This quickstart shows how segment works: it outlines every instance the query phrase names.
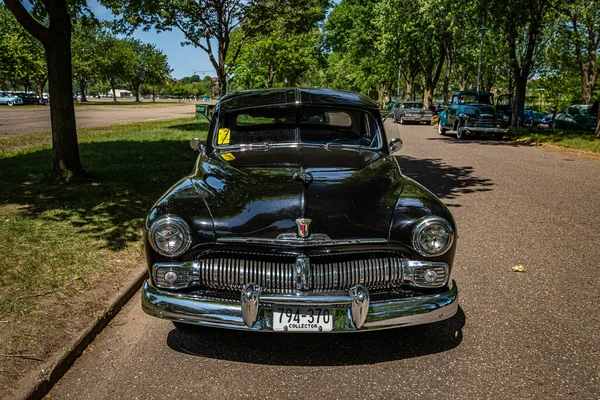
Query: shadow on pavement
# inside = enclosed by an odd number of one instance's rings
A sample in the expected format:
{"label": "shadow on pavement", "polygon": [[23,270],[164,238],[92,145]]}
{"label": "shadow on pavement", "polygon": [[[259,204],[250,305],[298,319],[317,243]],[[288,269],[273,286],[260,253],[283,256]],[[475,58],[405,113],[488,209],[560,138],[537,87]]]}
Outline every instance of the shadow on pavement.
{"label": "shadow on pavement", "polygon": [[290,366],[330,366],[372,364],[416,357],[448,351],[458,346],[462,341],[462,330],[467,319],[460,306],[457,313],[452,319],[432,324],[413,327],[350,334],[338,333],[317,335],[311,334],[285,334],[250,332],[200,327],[181,330],[173,329],[167,337],[167,345],[174,351],[197,356],[245,363]]}
{"label": "shadow on pavement", "polygon": [[528,144],[518,142],[510,140],[506,138],[498,140],[493,138],[492,136],[481,135],[480,137],[471,137],[467,136],[467,138],[462,140],[457,139],[455,134],[448,134],[448,135],[426,138],[426,140],[435,141],[441,141],[445,143],[457,145],[472,145],[479,144],[477,145],[496,146],[506,146],[515,147],[528,146]]}
{"label": "shadow on pavement", "polygon": [[[490,179],[478,177],[474,175],[474,168],[470,166],[457,166],[446,164],[440,159],[424,159],[407,156],[398,156],[397,159],[403,173],[418,182],[424,186],[441,199],[454,199],[465,194],[477,192],[490,191],[494,185]],[[455,204],[452,206],[461,206]]]}

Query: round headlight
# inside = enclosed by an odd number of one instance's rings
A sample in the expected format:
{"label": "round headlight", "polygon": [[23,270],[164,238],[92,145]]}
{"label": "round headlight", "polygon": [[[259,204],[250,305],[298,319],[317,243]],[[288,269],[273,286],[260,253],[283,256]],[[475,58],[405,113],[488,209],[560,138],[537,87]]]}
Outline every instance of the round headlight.
{"label": "round headlight", "polygon": [[192,238],[190,229],[186,222],[180,218],[166,215],[156,220],[151,226],[149,231],[150,237],[150,243],[157,252],[163,255],[171,257],[175,257],[182,254],[189,249],[192,242]]}
{"label": "round headlight", "polygon": [[454,231],[448,222],[444,219],[439,217],[425,217],[418,222],[413,229],[412,238],[412,242],[414,249],[422,255],[427,257],[443,255],[451,246],[453,241]]}
{"label": "round headlight", "polygon": [[502,116],[504,122],[508,122],[510,118],[509,117],[509,116],[505,114],[504,116],[503,114],[503,118]]}

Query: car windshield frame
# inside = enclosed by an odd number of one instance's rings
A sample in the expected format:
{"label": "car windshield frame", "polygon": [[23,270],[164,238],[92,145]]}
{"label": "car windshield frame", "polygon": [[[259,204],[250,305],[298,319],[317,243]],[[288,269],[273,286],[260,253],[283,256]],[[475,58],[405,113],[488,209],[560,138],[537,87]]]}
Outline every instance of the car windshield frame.
{"label": "car windshield frame", "polygon": [[[462,105],[494,105],[494,99],[492,94],[466,94],[458,94],[453,97],[458,100],[455,104]],[[482,102],[481,99],[486,98],[489,102]],[[466,101],[467,97],[470,101]]]}
{"label": "car windshield frame", "polygon": [[[220,151],[239,149],[282,147],[298,147],[302,146],[332,148],[336,147],[377,151],[383,149],[385,138],[380,118],[370,110],[363,108],[347,107],[335,105],[287,105],[279,106],[255,107],[219,112],[212,130],[210,144],[213,149]],[[285,130],[287,136],[292,140],[274,141],[268,141],[258,140],[252,143],[230,143],[232,134],[231,128],[247,130],[251,127],[258,127],[257,131],[271,127]],[[262,117],[257,117],[263,111],[267,115],[277,115],[277,112],[287,113],[288,116],[294,115],[295,119],[277,121],[253,124],[239,124],[238,118],[245,113],[252,113],[259,123]],[[333,124],[320,118],[320,112],[330,114],[337,113],[346,113],[351,120],[351,125]],[[318,137],[328,130],[331,130],[330,134],[333,138],[333,131],[339,131],[342,136],[351,134],[355,136],[351,139],[335,138],[331,140],[306,140],[312,135]],[[362,139],[367,139],[367,134],[371,134],[369,145]],[[224,135],[230,135],[225,144],[223,139]],[[356,117],[360,116],[361,120],[356,122]],[[353,126],[357,122],[362,126]],[[232,127],[232,120],[236,122]],[[358,133],[355,129],[361,129]]]}
{"label": "car windshield frame", "polygon": [[[402,106],[399,108],[406,110],[426,110],[426,108],[424,104],[423,103],[415,102],[409,102],[405,103],[402,103]],[[411,107],[414,106],[416,107]]]}

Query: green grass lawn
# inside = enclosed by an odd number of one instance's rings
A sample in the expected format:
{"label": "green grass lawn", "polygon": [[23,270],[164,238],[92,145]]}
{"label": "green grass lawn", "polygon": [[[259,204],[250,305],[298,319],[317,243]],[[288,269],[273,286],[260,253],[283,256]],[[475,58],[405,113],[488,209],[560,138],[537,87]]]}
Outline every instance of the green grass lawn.
{"label": "green grass lawn", "polygon": [[[153,204],[170,186],[191,172],[197,155],[188,145],[190,137],[206,137],[207,123],[192,118],[124,124],[79,130],[81,159],[91,178],[85,184],[57,185],[48,177],[52,160],[48,133],[5,138],[0,140],[0,257],[0,353],[25,353],[46,354],[54,348],[44,341],[43,334],[51,329],[60,332],[78,318],[92,318],[101,311],[106,299],[114,294],[114,285],[122,278],[126,282],[144,263],[141,235],[145,215]],[[13,373],[0,367],[0,376]]]}
{"label": "green grass lawn", "polygon": [[529,142],[543,143],[550,144],[571,149],[583,150],[598,153],[600,153],[600,139],[596,138],[592,132],[581,132],[562,130],[557,130],[553,132],[547,129],[542,129],[530,131],[526,128],[515,129],[511,128],[507,136],[513,139]]}

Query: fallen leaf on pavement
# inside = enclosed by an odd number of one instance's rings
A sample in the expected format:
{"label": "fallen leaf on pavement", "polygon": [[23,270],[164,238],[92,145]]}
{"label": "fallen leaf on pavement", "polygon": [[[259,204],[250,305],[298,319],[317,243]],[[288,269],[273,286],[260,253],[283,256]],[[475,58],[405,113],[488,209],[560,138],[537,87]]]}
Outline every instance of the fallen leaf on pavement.
{"label": "fallen leaf on pavement", "polygon": [[511,270],[513,272],[526,272],[526,270],[524,266],[522,265],[515,265],[517,266],[513,266]]}

